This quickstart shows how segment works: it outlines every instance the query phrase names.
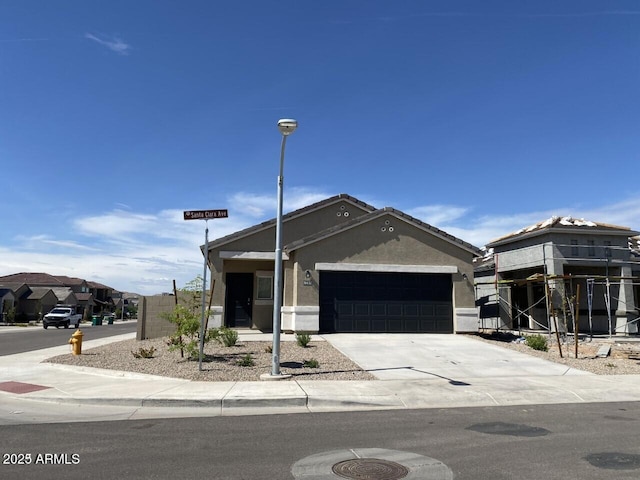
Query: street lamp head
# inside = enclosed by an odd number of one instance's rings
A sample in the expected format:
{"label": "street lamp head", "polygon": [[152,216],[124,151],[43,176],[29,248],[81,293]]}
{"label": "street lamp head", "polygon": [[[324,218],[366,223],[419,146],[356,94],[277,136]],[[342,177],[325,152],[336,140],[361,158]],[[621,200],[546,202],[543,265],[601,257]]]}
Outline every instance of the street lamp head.
{"label": "street lamp head", "polygon": [[287,136],[291,134],[297,128],[298,124],[296,120],[292,119],[280,119],[278,122],[278,128],[283,136]]}

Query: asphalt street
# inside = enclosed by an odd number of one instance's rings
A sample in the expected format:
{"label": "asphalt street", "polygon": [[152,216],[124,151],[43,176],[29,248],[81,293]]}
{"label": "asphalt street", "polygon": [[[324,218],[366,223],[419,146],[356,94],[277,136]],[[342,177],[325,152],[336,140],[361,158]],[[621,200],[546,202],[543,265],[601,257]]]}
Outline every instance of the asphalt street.
{"label": "asphalt street", "polygon": [[149,419],[137,421],[0,426],[1,478],[42,479],[102,479],[125,478],[147,479],[188,478],[267,480],[337,478],[314,475],[301,476],[298,466],[309,459],[355,451],[399,452],[433,460],[447,475],[404,478],[474,480],[595,479],[612,478],[623,480],[640,478],[640,448],[637,441],[640,424],[640,410],[637,403],[587,404],[442,409],[173,419]]}
{"label": "asphalt street", "polygon": [[[68,341],[75,329],[71,328],[68,329],[51,327],[45,330],[41,327],[25,327],[21,328],[11,327],[0,327],[0,356],[9,355],[63,345],[66,345]],[[90,324],[81,324],[80,328],[84,335],[85,341],[128,333],[136,331],[137,325],[136,319],[122,322],[118,320],[112,325],[93,326]]]}

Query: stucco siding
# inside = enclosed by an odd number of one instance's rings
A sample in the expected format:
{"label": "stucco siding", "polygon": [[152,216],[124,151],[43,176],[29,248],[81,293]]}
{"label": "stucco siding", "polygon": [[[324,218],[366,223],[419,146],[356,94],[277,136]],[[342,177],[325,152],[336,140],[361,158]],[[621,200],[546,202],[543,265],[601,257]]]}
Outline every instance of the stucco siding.
{"label": "stucco siding", "polygon": [[[289,263],[296,266],[290,277],[295,276],[297,284],[297,305],[317,305],[318,297],[319,273],[314,269],[317,262],[337,263],[392,264],[413,265],[456,266],[459,273],[453,275],[454,289],[454,306],[459,308],[475,306],[473,286],[473,277],[472,254],[438,237],[406,223],[390,215],[357,226],[340,234],[317,242],[295,251]],[[306,270],[310,270],[311,278],[305,279]],[[305,280],[313,285],[304,285]],[[391,225],[393,232],[388,231]]]}

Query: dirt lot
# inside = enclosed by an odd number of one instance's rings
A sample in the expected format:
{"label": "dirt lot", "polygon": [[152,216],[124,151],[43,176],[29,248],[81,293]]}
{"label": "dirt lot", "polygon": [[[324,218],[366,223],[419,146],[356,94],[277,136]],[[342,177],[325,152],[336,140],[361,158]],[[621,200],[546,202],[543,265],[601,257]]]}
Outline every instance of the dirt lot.
{"label": "dirt lot", "polygon": [[[575,342],[572,336],[567,337],[566,342],[561,342],[562,358],[554,335],[543,335],[548,341],[548,352],[535,350],[520,341],[520,337],[511,333],[504,333],[480,334],[472,336],[484,342],[490,342],[503,348],[507,348],[569,366],[578,369],[601,375],[611,375],[634,374],[640,375],[640,337],[607,338],[597,338],[579,337],[577,359],[575,353]],[[605,357],[597,357],[597,352],[604,346],[610,346],[610,354]]]}

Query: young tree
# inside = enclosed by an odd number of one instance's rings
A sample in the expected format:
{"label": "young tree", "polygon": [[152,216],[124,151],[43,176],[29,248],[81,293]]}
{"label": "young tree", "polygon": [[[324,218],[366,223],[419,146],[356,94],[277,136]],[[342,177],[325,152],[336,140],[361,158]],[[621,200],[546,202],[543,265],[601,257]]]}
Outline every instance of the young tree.
{"label": "young tree", "polygon": [[[202,282],[202,276],[197,276],[177,292],[177,303],[174,309],[163,317],[176,325],[176,330],[168,339],[169,351],[180,350],[182,358],[187,353],[190,359],[198,358],[199,354],[200,326],[200,305]],[[204,342],[206,343],[212,338],[209,334],[205,332]]]}

